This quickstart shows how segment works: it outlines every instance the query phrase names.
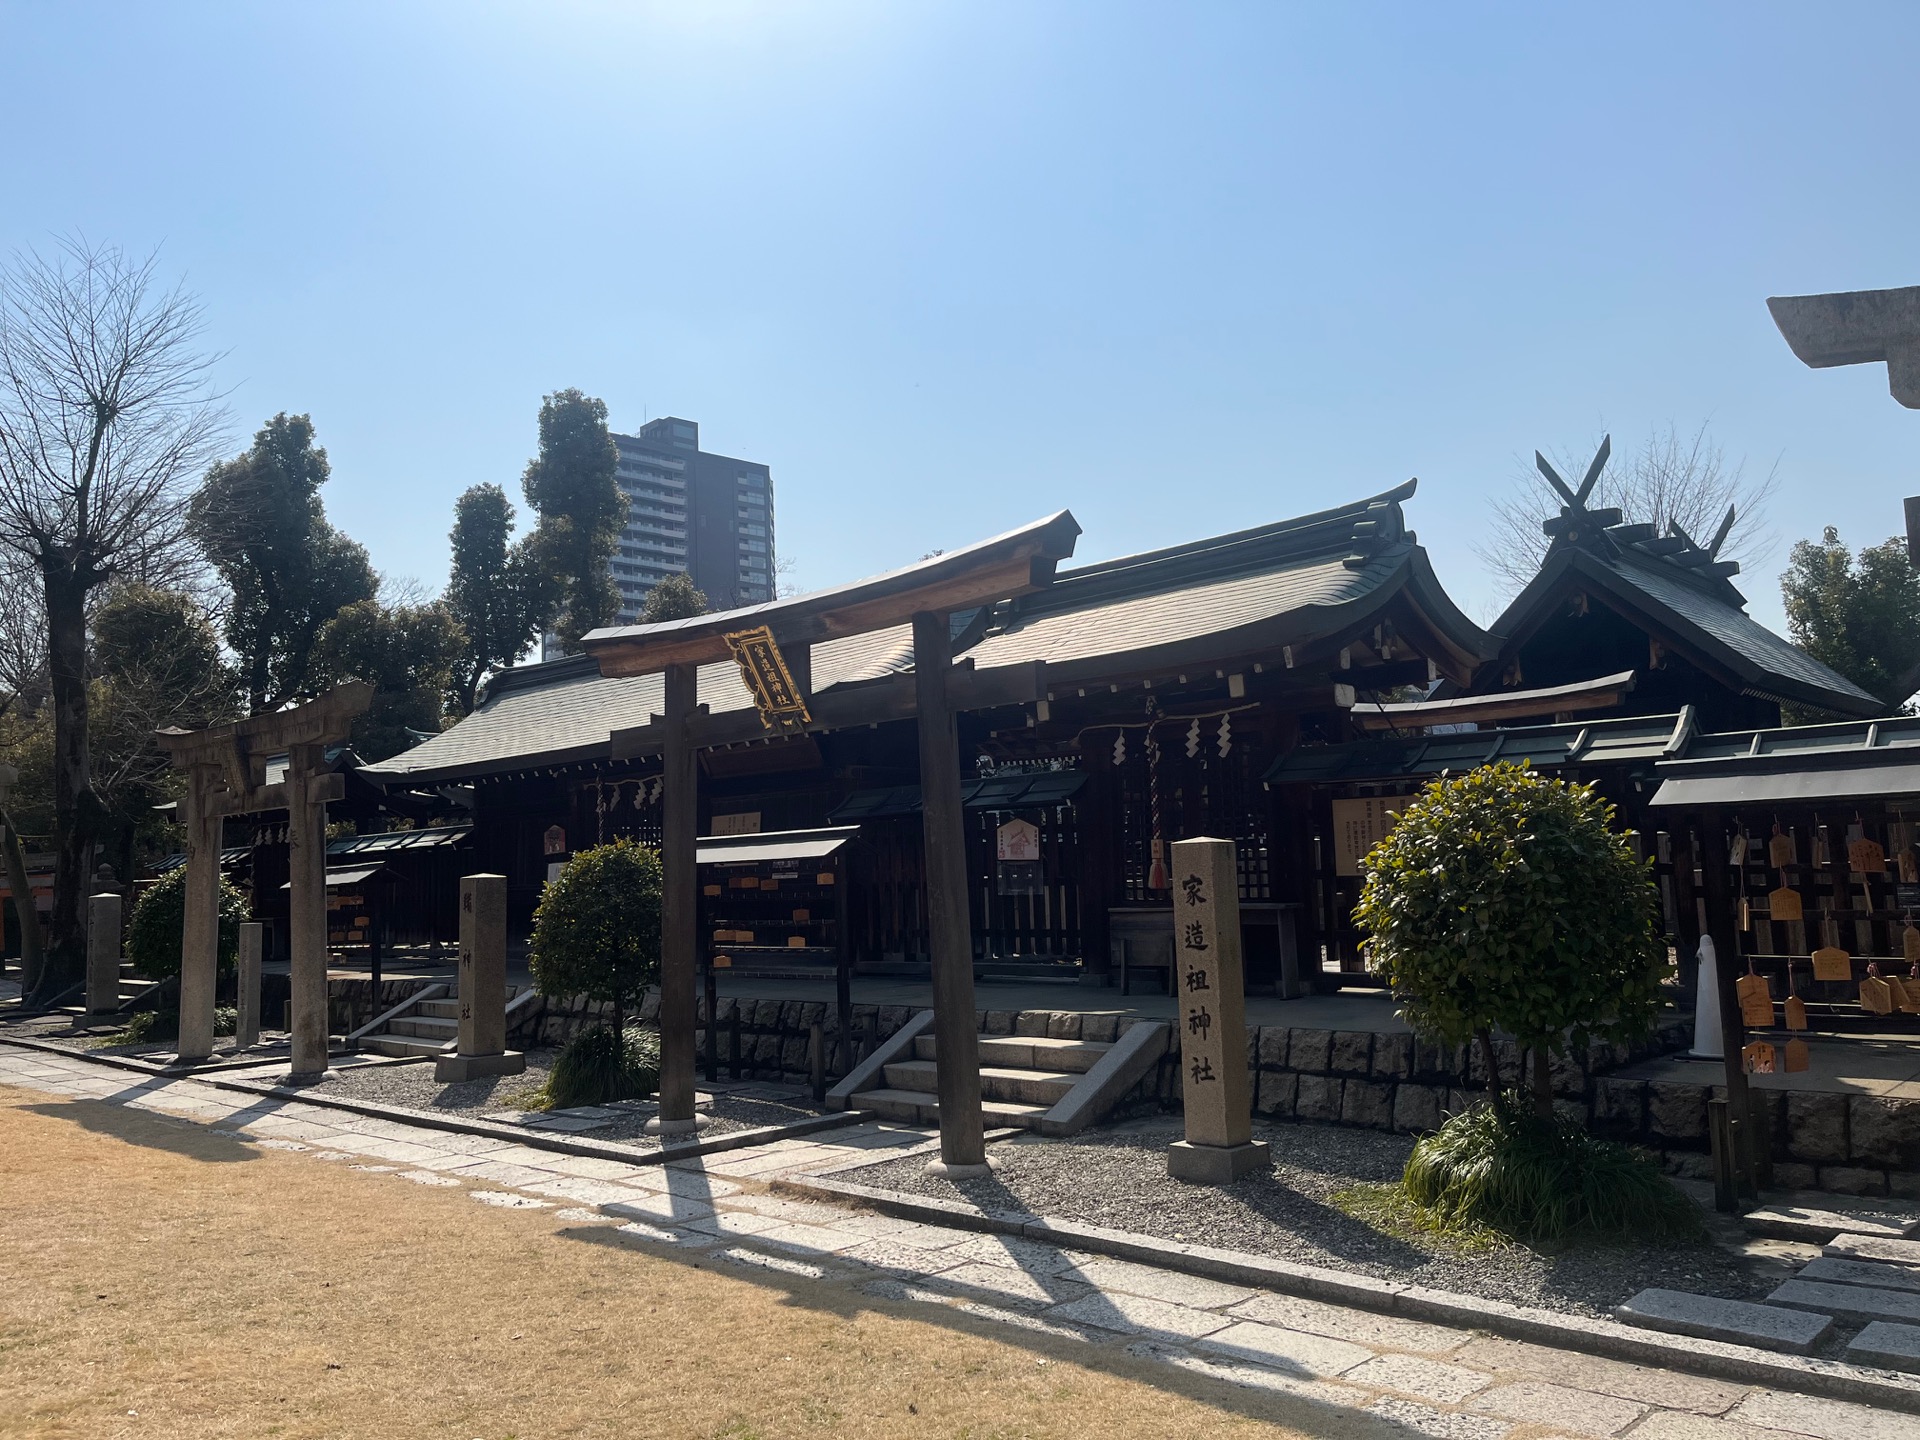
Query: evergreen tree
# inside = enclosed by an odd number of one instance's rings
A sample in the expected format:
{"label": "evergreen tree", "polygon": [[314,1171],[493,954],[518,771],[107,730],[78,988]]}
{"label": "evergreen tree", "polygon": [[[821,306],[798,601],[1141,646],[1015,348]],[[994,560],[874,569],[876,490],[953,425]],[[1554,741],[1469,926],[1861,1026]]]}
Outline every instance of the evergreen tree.
{"label": "evergreen tree", "polygon": [[1800,648],[1894,708],[1911,699],[1920,687],[1920,574],[1910,565],[1904,541],[1896,537],[1851,555],[1834,527],[1826,527],[1820,542],[1802,541],[1794,545],[1781,585],[1790,634]]}
{"label": "evergreen tree", "polygon": [[555,629],[568,645],[616,615],[619,596],[611,575],[611,565],[628,507],[615,478],[618,453],[608,427],[606,404],[571,387],[543,398],[539,419],[539,456],[528,463],[523,480],[524,495],[540,518],[533,540],[540,571],[557,590]]}
{"label": "evergreen tree", "polygon": [[492,672],[512,665],[528,649],[552,616],[556,595],[543,572],[530,536],[514,541],[515,516],[513,506],[499,485],[481,484],[471,487],[456,500],[454,525],[450,536],[452,563],[445,604],[464,633],[466,644],[452,671],[449,700],[457,715],[472,712],[481,685]]}

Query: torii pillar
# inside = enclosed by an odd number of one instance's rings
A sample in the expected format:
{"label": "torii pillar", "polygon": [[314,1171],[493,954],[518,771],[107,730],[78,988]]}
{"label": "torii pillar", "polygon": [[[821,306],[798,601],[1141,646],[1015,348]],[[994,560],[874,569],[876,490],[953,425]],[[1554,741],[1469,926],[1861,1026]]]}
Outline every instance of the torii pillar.
{"label": "torii pillar", "polygon": [[[211,1056],[218,954],[221,823],[225,815],[284,809],[289,817],[292,1046],[293,1078],[315,1078],[328,1068],[326,895],[325,891],[326,803],[343,797],[344,778],[323,772],[325,749],[348,739],[353,722],[370,704],[374,689],[364,681],[348,681],[305,705],[201,731],[162,730],[155,737],[176,765],[190,772],[186,799],[187,861],[180,987],[179,1063],[203,1060]],[[265,784],[266,759],[282,752],[288,757],[284,780]]]}

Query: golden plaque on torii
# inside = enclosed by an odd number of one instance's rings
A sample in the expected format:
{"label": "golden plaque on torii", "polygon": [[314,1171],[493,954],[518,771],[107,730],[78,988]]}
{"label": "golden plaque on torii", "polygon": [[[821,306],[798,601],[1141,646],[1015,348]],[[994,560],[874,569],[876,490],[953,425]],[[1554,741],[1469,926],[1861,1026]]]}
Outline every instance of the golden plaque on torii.
{"label": "golden plaque on torii", "polygon": [[728,633],[723,638],[739,667],[743,681],[752,697],[763,724],[768,730],[789,731],[805,727],[811,722],[811,715],[769,627],[762,626],[750,630]]}

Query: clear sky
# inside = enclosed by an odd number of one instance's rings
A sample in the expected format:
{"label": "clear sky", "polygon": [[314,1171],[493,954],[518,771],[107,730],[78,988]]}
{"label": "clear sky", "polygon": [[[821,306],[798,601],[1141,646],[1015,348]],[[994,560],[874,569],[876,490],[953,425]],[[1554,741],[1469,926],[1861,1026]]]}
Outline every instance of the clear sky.
{"label": "clear sky", "polygon": [[859,576],[1070,506],[1085,528],[1079,554],[1096,559],[1288,516],[1421,478],[1409,513],[1455,598],[1484,620],[1495,597],[1471,550],[1487,505],[1533,448],[1583,450],[1607,427],[1625,447],[1657,425],[1699,426],[1752,469],[1779,468],[1775,553],[1744,579],[1757,615],[1775,625],[1786,543],[1833,523],[1857,546],[1899,529],[1901,495],[1920,491],[1920,417],[1889,399],[1883,366],[1811,372],[1790,355],[1763,306],[1768,294],[1920,284],[1913,93],[1920,5],[1376,5],[893,0],[889,3],[105,4],[0,2],[0,250],[72,232],[148,250],[203,296],[235,418],[234,449],[275,410],[310,411],[334,464],[328,509],[388,573],[441,583],[453,496],[480,480],[518,489],[542,393],[573,384],[606,399],[617,429],[670,412],[700,421],[705,446],[773,467],[780,547],[802,589]]}

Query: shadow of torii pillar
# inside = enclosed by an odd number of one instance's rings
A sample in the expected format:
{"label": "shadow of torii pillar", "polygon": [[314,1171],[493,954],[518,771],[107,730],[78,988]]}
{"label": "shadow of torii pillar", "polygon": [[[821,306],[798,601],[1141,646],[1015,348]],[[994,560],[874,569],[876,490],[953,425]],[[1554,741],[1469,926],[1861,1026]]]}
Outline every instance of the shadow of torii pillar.
{"label": "shadow of torii pillar", "polygon": [[[285,810],[288,814],[292,1078],[315,1078],[328,1068],[326,876],[326,804],[344,796],[344,777],[325,772],[325,749],[348,740],[354,719],[369,707],[374,689],[364,681],[347,681],[314,700],[286,710],[199,731],[161,730],[154,737],[176,766],[189,771],[186,804],[187,851],[177,1061],[190,1063],[211,1057],[218,953],[221,829],[225,815]],[[288,762],[283,780],[265,783],[267,759],[282,753]]]}

